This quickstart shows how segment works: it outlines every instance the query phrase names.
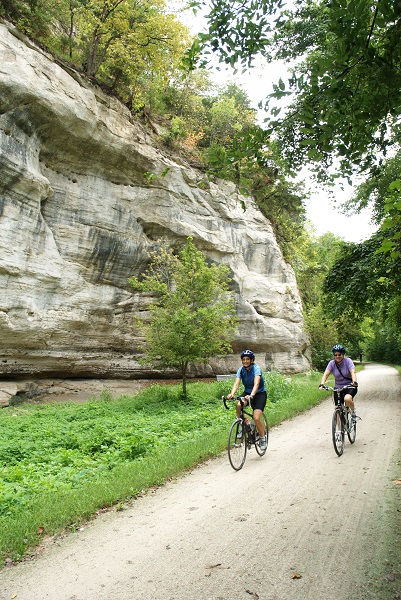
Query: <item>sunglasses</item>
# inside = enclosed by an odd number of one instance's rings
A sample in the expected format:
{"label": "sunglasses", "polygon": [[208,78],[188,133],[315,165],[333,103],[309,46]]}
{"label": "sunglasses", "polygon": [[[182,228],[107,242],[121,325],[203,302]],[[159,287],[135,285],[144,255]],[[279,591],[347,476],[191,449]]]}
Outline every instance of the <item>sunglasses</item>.
{"label": "sunglasses", "polygon": [[337,353],[333,355],[336,357],[340,357],[344,355]]}

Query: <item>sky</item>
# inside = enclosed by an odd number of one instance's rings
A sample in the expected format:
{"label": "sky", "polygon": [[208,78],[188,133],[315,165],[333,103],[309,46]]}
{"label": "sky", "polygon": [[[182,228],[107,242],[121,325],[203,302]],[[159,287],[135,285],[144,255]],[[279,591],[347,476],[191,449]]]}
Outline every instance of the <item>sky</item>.
{"label": "sky", "polygon": [[[310,198],[306,203],[307,219],[312,223],[317,236],[330,232],[350,242],[359,242],[369,238],[377,228],[370,223],[371,215],[370,209],[366,209],[357,215],[347,216],[340,212],[340,205],[352,196],[354,190],[345,182],[343,191],[340,186],[334,187],[334,199],[330,194],[314,184],[306,166],[299,178],[310,192]],[[259,102],[264,100],[273,90],[273,83],[277,83],[281,76],[284,82],[287,78],[287,70],[284,64],[278,61],[268,64],[255,61],[255,67],[242,74],[234,74],[230,68],[221,67],[221,70],[210,74],[219,85],[229,80],[234,81],[246,91],[254,108],[258,110],[258,120],[262,126],[264,111],[258,109]],[[200,31],[203,21],[199,14],[195,19],[188,11],[184,21],[188,25],[193,33]]]}
{"label": "sky", "polygon": [[[339,208],[333,205],[333,201],[326,192],[316,192],[312,194],[307,206],[307,218],[312,222],[316,235],[319,236],[327,232],[331,232],[347,241],[357,243],[370,237],[378,228],[370,223],[371,215],[370,210],[363,210],[358,215],[348,216],[341,214]],[[336,193],[336,198],[345,200],[352,194],[343,193],[339,189]]]}

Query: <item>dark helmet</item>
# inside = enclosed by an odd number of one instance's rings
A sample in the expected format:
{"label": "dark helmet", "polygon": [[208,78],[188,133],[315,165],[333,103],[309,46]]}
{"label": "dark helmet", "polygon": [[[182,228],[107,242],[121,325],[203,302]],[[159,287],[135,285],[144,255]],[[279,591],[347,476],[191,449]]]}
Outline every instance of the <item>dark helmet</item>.
{"label": "dark helmet", "polygon": [[341,354],[345,354],[346,352],[346,350],[344,346],[340,344],[337,344],[333,346],[332,350],[333,354],[336,352],[340,352]]}
{"label": "dark helmet", "polygon": [[255,358],[255,354],[250,350],[246,350],[242,351],[240,356],[242,360],[243,357],[248,357],[252,360],[256,359]]}

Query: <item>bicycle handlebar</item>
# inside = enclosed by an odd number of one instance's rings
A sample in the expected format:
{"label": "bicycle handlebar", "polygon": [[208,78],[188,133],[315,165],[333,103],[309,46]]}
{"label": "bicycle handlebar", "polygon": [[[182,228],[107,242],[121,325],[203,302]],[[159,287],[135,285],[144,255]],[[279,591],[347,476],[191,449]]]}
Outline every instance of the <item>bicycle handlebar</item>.
{"label": "bicycle handlebar", "polygon": [[319,388],[323,388],[322,389],[331,391],[340,392],[349,389],[354,389],[356,386],[349,384],[348,384],[340,388],[335,388],[328,386],[324,385],[320,385]]}
{"label": "bicycle handlebar", "polygon": [[239,396],[229,399],[228,397],[224,396],[222,396],[222,400],[226,409],[229,410],[229,406],[227,406],[227,402],[241,401],[242,406],[245,399],[245,396]]}

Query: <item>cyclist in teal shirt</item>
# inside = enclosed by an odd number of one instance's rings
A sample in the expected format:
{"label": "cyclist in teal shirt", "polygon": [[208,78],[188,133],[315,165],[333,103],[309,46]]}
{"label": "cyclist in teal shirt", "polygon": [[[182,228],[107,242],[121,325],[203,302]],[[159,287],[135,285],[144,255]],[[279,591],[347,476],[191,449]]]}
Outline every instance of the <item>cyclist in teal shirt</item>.
{"label": "cyclist in teal shirt", "polygon": [[[242,366],[238,369],[231,393],[227,397],[233,399],[242,381],[244,388],[244,392],[246,405],[250,404],[253,410],[253,416],[260,438],[260,445],[261,449],[266,448],[267,444],[264,426],[262,419],[262,415],[266,404],[267,396],[261,369],[255,362],[255,354],[250,350],[244,350],[241,354]],[[237,405],[237,414],[239,417],[240,411],[240,402]]]}

